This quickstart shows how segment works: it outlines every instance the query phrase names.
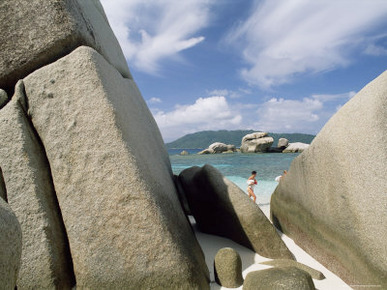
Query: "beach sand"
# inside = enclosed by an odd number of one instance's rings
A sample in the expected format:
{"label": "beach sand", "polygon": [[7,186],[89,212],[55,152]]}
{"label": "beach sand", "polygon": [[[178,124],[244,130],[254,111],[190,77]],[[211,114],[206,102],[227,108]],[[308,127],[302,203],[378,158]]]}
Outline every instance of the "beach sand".
{"label": "beach sand", "polygon": [[[194,218],[190,216],[190,219],[195,231],[196,236],[204,252],[207,265],[210,271],[211,289],[242,289],[242,286],[238,288],[230,288],[222,287],[215,282],[213,264],[216,253],[223,247],[230,247],[236,250],[240,254],[242,261],[242,265],[243,277],[245,278],[249,272],[271,268],[271,266],[259,264],[262,262],[272,260],[259,255],[248,249],[228,239],[213,235],[205,234],[197,230]],[[326,278],[322,280],[313,279],[316,289],[322,290],[343,289],[352,289],[337,276],[327,269],[293,242],[293,240],[281,233],[281,237],[295,257],[297,261],[322,272]],[[263,205],[259,205],[261,209],[267,217],[269,217],[270,205],[267,204]]]}

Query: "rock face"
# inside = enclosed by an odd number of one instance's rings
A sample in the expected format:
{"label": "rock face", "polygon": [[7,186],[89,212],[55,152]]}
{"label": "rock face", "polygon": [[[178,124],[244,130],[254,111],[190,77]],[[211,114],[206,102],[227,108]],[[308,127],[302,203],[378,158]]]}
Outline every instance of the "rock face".
{"label": "rock face", "polygon": [[46,289],[52,288],[69,289],[75,284],[68,243],[56,198],[54,186],[51,179],[50,167],[39,139],[27,116],[26,100],[23,94],[24,90],[23,82],[19,81],[16,87],[15,94],[12,99],[0,112],[0,163],[2,167],[8,201],[20,223],[23,236],[23,248],[19,276],[17,284],[19,289]]}
{"label": "rock face", "polygon": [[79,46],[84,45],[92,47],[102,54],[123,76],[131,78],[130,73],[118,42],[112,32],[100,3],[94,0],[63,0],[51,1],[32,0],[28,1],[22,0],[1,0],[0,5],[0,23],[2,24],[0,32],[0,38],[7,41],[0,41],[0,88],[11,89],[19,79],[23,78],[36,69],[48,64],[69,53]]}
{"label": "rock face", "polygon": [[241,258],[237,251],[231,248],[221,248],[217,253],[215,257],[214,263],[214,267],[215,279],[218,284],[224,287],[231,288],[235,288],[239,287],[243,284],[242,269],[242,263]]}
{"label": "rock face", "polygon": [[274,141],[273,137],[268,137],[268,134],[264,132],[256,132],[254,133],[248,134],[243,137],[240,149],[242,153],[256,153],[267,152],[270,148]]}
{"label": "rock face", "polygon": [[387,133],[387,72],[385,72],[366,86],[331,118],[314,140],[310,147],[293,161],[286,178],[280,182],[271,200],[271,214],[274,223],[278,226],[298,244],[314,256],[328,268],[333,271],[349,284],[364,285],[380,285],[387,288],[387,250],[386,246],[387,234],[386,220],[387,204],[385,168],[387,161],[386,139]]}
{"label": "rock face", "polygon": [[157,126],[133,80],[125,78],[98,53],[89,47],[80,47],[67,56],[34,72],[24,79],[25,91],[28,102],[29,117],[44,147],[51,169],[51,173],[68,238],[78,288],[154,288],[208,288],[208,270],[205,264],[203,254],[181,208],[173,181],[169,159]]}
{"label": "rock face", "polygon": [[222,153],[228,151],[236,151],[235,145],[230,145],[232,144],[227,145],[223,143],[217,142],[212,144],[209,147],[209,149],[214,151],[214,153]]}
{"label": "rock face", "polygon": [[192,215],[192,214],[189,207],[188,202],[186,198],[185,194],[178,176],[174,174],[173,178],[178,195],[179,200],[182,207],[185,213],[190,224],[190,222],[188,218],[188,215]]}
{"label": "rock face", "polygon": [[[20,222],[23,238],[23,250],[17,284],[18,289],[71,289],[74,285],[78,289],[156,289],[209,289],[209,274],[202,252],[181,207],[174,183],[168,154],[156,124],[129,72],[125,58],[109,25],[101,4],[96,0],[53,0],[45,1],[5,0],[0,2],[1,39],[8,40],[0,42],[0,121],[0,196],[8,201]],[[10,278],[14,280],[16,273],[13,269]]]}
{"label": "rock face", "polygon": [[263,270],[251,272],[247,275],[243,285],[243,290],[253,290],[257,289],[268,290],[276,289],[281,290],[295,289],[300,290],[313,290],[315,289],[313,281],[310,275],[306,272],[295,267],[285,267],[281,268],[274,268]]}
{"label": "rock face", "polygon": [[8,101],[8,96],[6,92],[2,89],[0,89],[0,109],[5,106],[5,105]]}
{"label": "rock face", "polygon": [[289,143],[289,145],[281,152],[284,153],[298,153],[302,152],[307,149],[310,145],[305,143],[297,142],[293,143]]}
{"label": "rock face", "polygon": [[277,267],[295,267],[300,269],[310,274],[313,279],[321,280],[325,279],[325,277],[322,272],[321,272],[301,263],[297,262],[293,260],[285,259],[276,259],[274,260],[262,262],[259,264],[269,265]]}
{"label": "rock face", "polygon": [[179,176],[179,180],[186,196],[191,211],[197,223],[199,229],[205,233],[213,234],[225,237],[251,249],[261,255],[266,257],[275,258],[294,258],[277,233],[273,226],[256,204],[237,186],[222,176],[220,172],[209,164],[202,167],[192,167],[182,171]]}
{"label": "rock face", "polygon": [[[20,260],[22,248],[22,236],[20,226],[18,221],[15,215],[12,211],[8,204],[0,197],[0,243],[1,247],[0,254],[0,281],[1,289],[15,289],[18,272],[20,264]],[[0,179],[2,179],[1,175]]]}

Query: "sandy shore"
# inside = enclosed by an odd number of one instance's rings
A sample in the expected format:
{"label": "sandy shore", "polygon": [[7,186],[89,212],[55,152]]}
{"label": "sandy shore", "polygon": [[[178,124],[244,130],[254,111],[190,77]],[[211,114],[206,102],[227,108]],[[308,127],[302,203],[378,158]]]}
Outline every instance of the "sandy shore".
{"label": "sandy shore", "polygon": [[[228,239],[212,235],[205,234],[200,232],[196,229],[194,219],[190,217],[195,230],[196,236],[204,252],[207,265],[210,271],[211,285],[211,289],[230,289],[232,288],[221,287],[216,283],[214,278],[213,261],[218,250],[224,247],[231,247],[238,251],[242,260],[242,265],[243,277],[245,278],[249,272],[270,268],[271,266],[259,264],[262,262],[272,260],[259,255],[248,249]],[[299,247],[288,237],[282,234],[282,239],[290,250],[295,256],[297,261],[322,272],[326,278],[322,280],[313,279],[316,289],[326,290],[339,289],[352,289],[338,277],[327,269],[308,254]],[[269,216],[270,206],[266,204],[267,205],[259,206],[266,216]],[[231,289],[242,289],[242,285],[241,287]]]}

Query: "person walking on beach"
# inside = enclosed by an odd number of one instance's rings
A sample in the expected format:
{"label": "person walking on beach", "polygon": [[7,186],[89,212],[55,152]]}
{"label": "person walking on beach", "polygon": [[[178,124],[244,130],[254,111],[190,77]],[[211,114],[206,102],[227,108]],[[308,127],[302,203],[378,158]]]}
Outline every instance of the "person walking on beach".
{"label": "person walking on beach", "polygon": [[256,176],[257,172],[256,171],[252,171],[251,176],[248,178],[247,183],[248,185],[247,190],[249,197],[253,197],[254,204],[256,201],[256,195],[254,193],[254,187],[257,183]]}

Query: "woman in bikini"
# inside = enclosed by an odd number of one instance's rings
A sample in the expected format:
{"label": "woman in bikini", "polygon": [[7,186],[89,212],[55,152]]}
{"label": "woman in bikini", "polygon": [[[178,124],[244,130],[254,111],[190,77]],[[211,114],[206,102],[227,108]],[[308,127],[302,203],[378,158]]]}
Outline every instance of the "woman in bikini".
{"label": "woman in bikini", "polygon": [[254,187],[257,183],[256,176],[257,172],[256,171],[252,171],[252,175],[248,178],[247,183],[248,185],[247,190],[249,197],[253,197],[253,200],[255,203],[256,199],[256,195],[254,193]]}

